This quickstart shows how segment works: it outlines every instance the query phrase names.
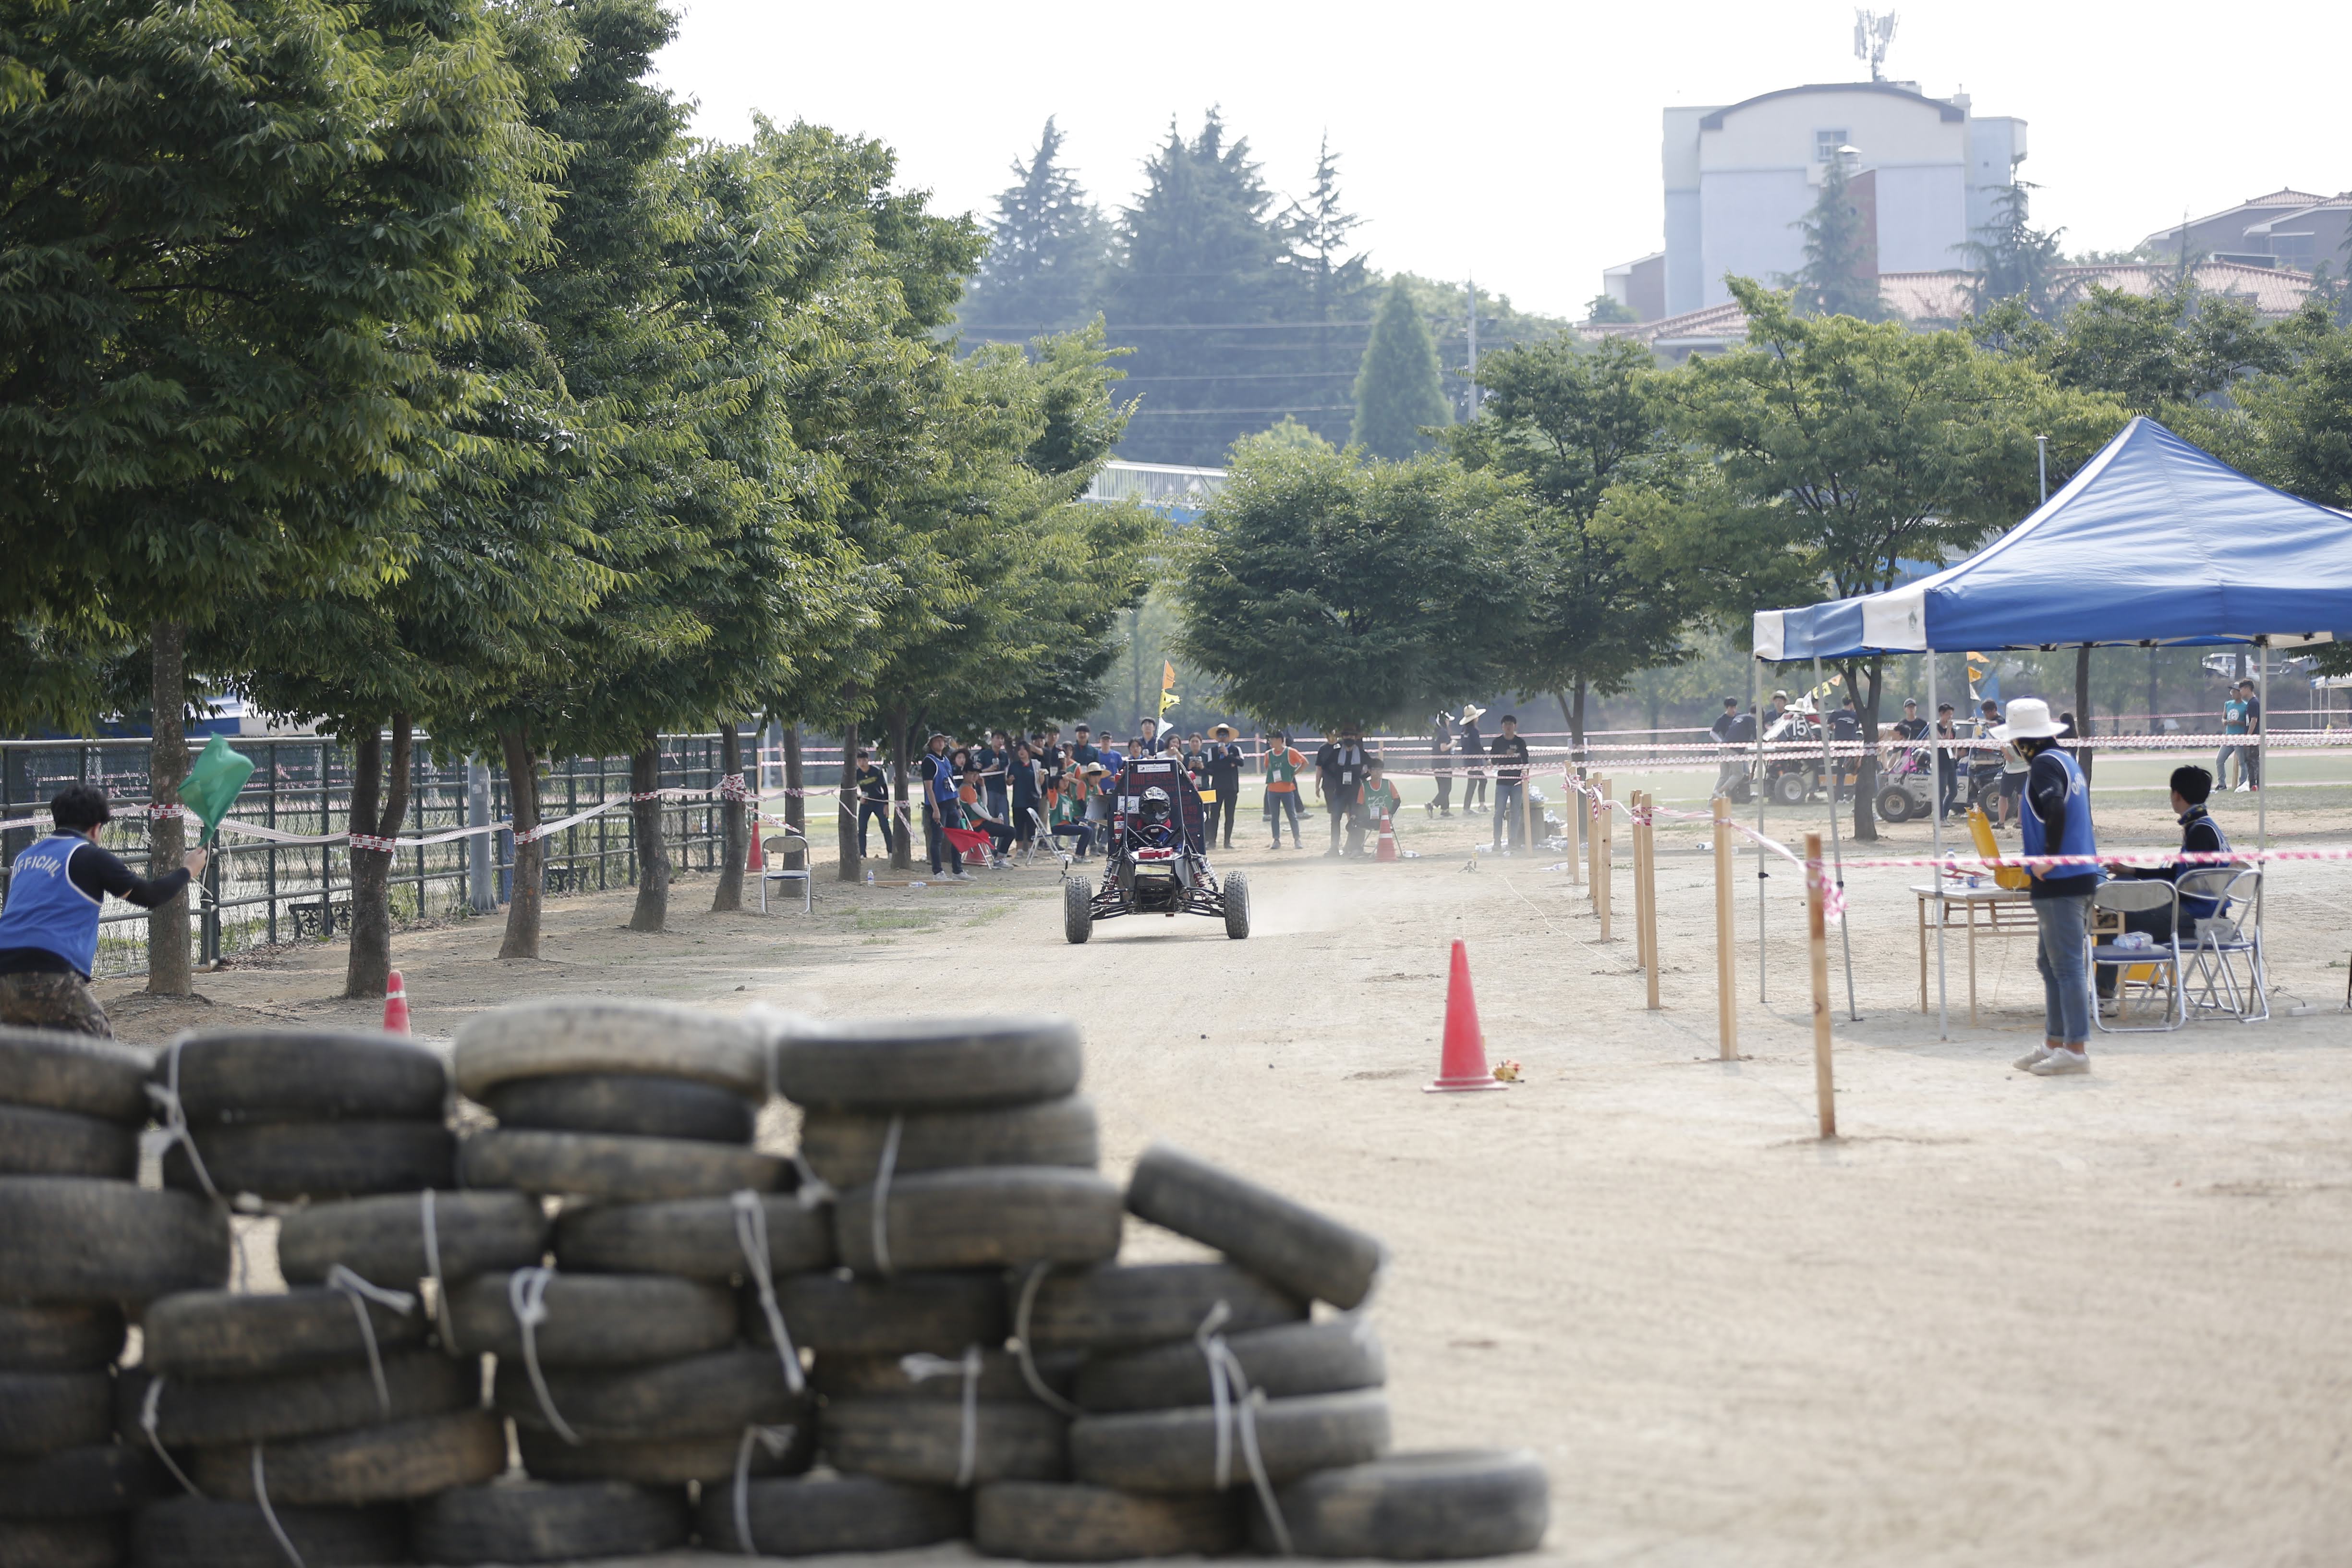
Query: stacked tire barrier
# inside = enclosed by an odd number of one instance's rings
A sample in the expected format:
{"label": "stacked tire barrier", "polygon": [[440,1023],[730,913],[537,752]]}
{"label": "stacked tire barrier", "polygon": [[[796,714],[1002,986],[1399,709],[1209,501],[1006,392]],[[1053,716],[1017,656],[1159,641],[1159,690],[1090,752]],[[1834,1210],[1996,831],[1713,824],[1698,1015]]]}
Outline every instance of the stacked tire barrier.
{"label": "stacked tire barrier", "polygon": [[[1384,1256],[1372,1237],[1169,1148],[1148,1150],[1124,1189],[1103,1176],[1076,1029],[1054,1019],[760,1025],[670,1006],[589,1000],[516,1006],[473,1019],[457,1039],[453,1077],[434,1053],[395,1037],[251,1032],[188,1036],[160,1056],[23,1031],[0,1032],[1,1131],[0,1220],[0,1563],[202,1565],[560,1563],[686,1548],[773,1556],[891,1550],[970,1537],[983,1553],[1039,1562],[1235,1552],[1355,1557],[1473,1557],[1532,1549],[1546,1528],[1546,1479],[1524,1453],[1391,1454],[1383,1352],[1365,1317]],[[281,1291],[230,1292],[229,1206],[276,1211]],[[1206,1262],[1120,1264],[1122,1238],[1147,1223],[1210,1248]],[[780,1092],[803,1116],[794,1154],[755,1148],[759,1112]],[[151,1106],[164,1192],[131,1183]],[[133,1364],[116,1369],[127,1313],[142,1322]]]}

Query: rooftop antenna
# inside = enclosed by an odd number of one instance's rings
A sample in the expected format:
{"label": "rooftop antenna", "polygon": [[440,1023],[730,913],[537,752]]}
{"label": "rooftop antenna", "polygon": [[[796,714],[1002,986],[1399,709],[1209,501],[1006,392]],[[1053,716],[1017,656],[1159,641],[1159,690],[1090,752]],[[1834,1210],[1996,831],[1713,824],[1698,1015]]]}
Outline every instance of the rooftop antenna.
{"label": "rooftop antenna", "polygon": [[1888,48],[1897,26],[1897,15],[1891,11],[1884,14],[1857,8],[1855,14],[1854,57],[1868,63],[1873,82],[1885,81],[1884,68]]}

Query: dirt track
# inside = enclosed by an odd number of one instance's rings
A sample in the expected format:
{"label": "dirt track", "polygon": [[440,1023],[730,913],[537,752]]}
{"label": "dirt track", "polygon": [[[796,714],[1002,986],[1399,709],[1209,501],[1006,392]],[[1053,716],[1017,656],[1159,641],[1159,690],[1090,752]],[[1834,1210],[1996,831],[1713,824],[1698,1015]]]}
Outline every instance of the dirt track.
{"label": "dirt track", "polygon": [[[1630,868],[1620,856],[1617,940],[1606,945],[1550,855],[1469,867],[1470,824],[1426,822],[1413,810],[1403,839],[1424,858],[1388,867],[1254,849],[1230,858],[1256,882],[1257,931],[1241,944],[1202,919],[1115,921],[1081,950],[1064,944],[1054,869],[986,874],[975,887],[866,889],[819,879],[817,914],[709,916],[709,880],[681,883],[670,935],[628,934],[625,894],[551,901],[543,962],[499,963],[493,921],[398,938],[419,1034],[446,1036],[469,1010],[550,992],[620,992],[735,1008],[754,1002],[830,1015],[1042,1009],[1082,1016],[1111,1166],[1164,1137],[1328,1207],[1386,1237],[1396,1258],[1379,1301],[1402,1445],[1528,1444],[1555,1479],[1549,1556],[1561,1562],[1673,1563],[2337,1563],[2352,1528],[2352,1030],[2339,1011],[2352,870],[2331,865],[2283,873],[2273,892],[2274,1005],[2326,1009],[2253,1026],[2206,1022],[2174,1035],[2094,1040],[2094,1075],[2045,1082],[2007,1068],[2040,1033],[2030,938],[1986,946],[1983,1027],[1969,1030],[1956,945],[1952,1039],[1919,1016],[1910,876],[1856,877],[1851,917],[1862,1024],[1838,1023],[1840,1142],[1815,1142],[1795,877],[1771,881],[1770,1007],[1755,998],[1753,861],[1741,862],[1742,1059],[1716,1060],[1710,864],[1688,838],[1661,838],[1664,1012],[1645,1015],[1633,961]],[[341,949],[312,947],[270,966],[199,977],[213,1006],[109,1002],[126,1037],[158,1038],[195,1017],[373,1021],[373,1010],[336,1002]],[[1434,1067],[1448,938],[1468,941],[1490,1052],[1523,1061],[1529,1081],[1509,1092],[1441,1099],[1418,1092]],[[1176,1244],[1139,1234],[1137,1255]]]}

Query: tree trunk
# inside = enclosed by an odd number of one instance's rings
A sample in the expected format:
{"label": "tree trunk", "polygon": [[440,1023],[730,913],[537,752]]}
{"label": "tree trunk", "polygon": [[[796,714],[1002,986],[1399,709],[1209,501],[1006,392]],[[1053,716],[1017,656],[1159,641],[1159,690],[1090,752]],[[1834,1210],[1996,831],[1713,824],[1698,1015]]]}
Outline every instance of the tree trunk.
{"label": "tree trunk", "polygon": [[892,791],[897,809],[892,822],[890,867],[895,870],[911,870],[911,839],[907,759],[908,742],[913,720],[905,707],[893,707],[885,714],[891,755]]}
{"label": "tree trunk", "polygon": [[539,824],[540,815],[534,750],[526,729],[500,729],[499,738],[508,774],[510,812],[515,838],[509,916],[499,957],[538,959],[541,946],[545,840],[537,837],[524,837]]}
{"label": "tree trunk", "polygon": [[2147,702],[2146,732],[2151,734],[2158,732],[2159,726],[2158,716],[2159,692],[2158,648],[2151,647],[2147,651]]}
{"label": "tree trunk", "polygon": [[[178,787],[188,774],[189,760],[184,733],[184,623],[159,620],[152,627],[151,782],[153,805],[176,808],[173,815],[150,819],[148,876],[164,876],[182,864],[185,843],[184,819],[176,815]],[[185,889],[148,915],[149,994],[164,995],[191,994],[190,893]]]}
{"label": "tree trunk", "polygon": [[1563,704],[1570,731],[1572,757],[1581,769],[1587,763],[1586,732],[1586,712],[1589,683],[1580,676],[1573,683],[1571,702]]}
{"label": "tree trunk", "polygon": [[[380,998],[385,994],[390,968],[389,883],[397,852],[354,847],[351,853],[353,889],[351,937],[343,996],[349,999]],[[383,759],[383,741],[373,726],[356,749],[350,822],[352,834],[389,838],[396,834],[408,807],[412,753],[412,724],[406,712],[393,715],[389,766],[380,793],[377,773]]]}
{"label": "tree trunk", "polygon": [[628,930],[656,932],[664,930],[672,867],[665,841],[662,804],[655,795],[659,787],[660,758],[658,736],[648,731],[642,746],[631,753],[632,834],[637,867],[637,893]]}
{"label": "tree trunk", "polygon": [[2091,689],[2090,684],[2092,647],[2086,643],[2078,647],[2074,679],[2074,703],[2076,736],[2074,746],[2075,756],[2087,784],[2093,775],[2094,760],[2089,740],[2092,731]]}
{"label": "tree trunk", "polygon": [[[796,723],[783,726],[782,734],[786,791],[784,812],[787,827],[801,836],[802,844],[806,845],[807,816],[804,794],[805,780],[801,731]],[[793,847],[789,852],[793,859],[787,869],[812,869],[813,852],[809,847]]]}
{"label": "tree trunk", "polygon": [[[711,912],[737,911],[742,908],[741,890],[748,858],[745,803],[740,799],[722,798],[720,809],[722,846],[721,862]],[[732,723],[720,723],[721,771],[725,780],[740,782],[743,772],[741,740],[738,727]]]}
{"label": "tree trunk", "polygon": [[[838,880],[854,883],[861,880],[863,868],[858,849],[856,820],[860,809],[856,784],[856,754],[859,739],[859,728],[854,721],[845,727],[843,735],[843,756],[837,802],[836,839],[839,858]],[[886,841],[888,837],[886,820]]]}
{"label": "tree trunk", "polygon": [[1861,732],[1866,749],[1858,760],[1853,809],[1853,836],[1856,842],[1874,842],[1879,838],[1875,813],[1875,787],[1878,770],[1876,746],[1879,737],[1878,717],[1884,681],[1883,659],[1874,658],[1865,665],[1866,681],[1858,684],[1851,666],[1844,673],[1850,694],[1864,699],[1856,702]]}

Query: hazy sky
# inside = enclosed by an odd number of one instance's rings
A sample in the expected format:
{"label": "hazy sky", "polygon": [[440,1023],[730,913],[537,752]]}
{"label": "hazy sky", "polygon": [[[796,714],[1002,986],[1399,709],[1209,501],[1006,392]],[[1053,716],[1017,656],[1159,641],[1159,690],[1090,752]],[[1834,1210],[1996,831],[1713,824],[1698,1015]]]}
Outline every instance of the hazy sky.
{"label": "hazy sky", "polygon": [[[985,212],[1049,114],[1057,115],[1076,172],[1107,210],[1129,200],[1171,117],[1189,136],[1211,104],[1250,141],[1274,189],[1300,193],[1327,132],[1376,266],[1457,279],[1470,273],[1527,309],[1580,313],[1605,267],[1661,247],[1660,109],[1729,102],[1780,87],[1867,77],[1852,54],[1853,6],[1813,0],[1766,3],[1349,6],[1197,0],[1182,6],[1056,3],[822,5],[792,0],[681,0],[684,30],[658,62],[665,83],[700,102],[699,134],[740,139],[756,114],[817,121],[889,142],[907,184],[932,190],[938,208]],[[2161,1],[2126,7],[2044,0],[1903,5],[1887,73],[1940,97],[1965,87],[1978,112],[2026,118],[2039,222],[2064,226],[2068,249],[2126,247],[2158,227],[2284,185],[2326,193],[2352,187],[2352,137],[2344,132],[2345,62],[2352,58],[2352,5],[2343,0],[2274,0],[2240,12]]]}

